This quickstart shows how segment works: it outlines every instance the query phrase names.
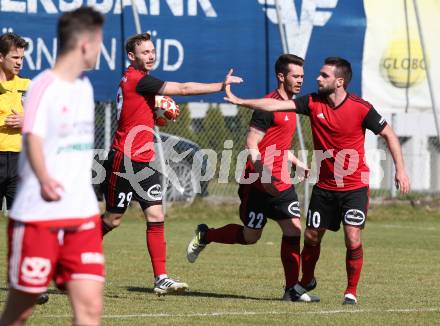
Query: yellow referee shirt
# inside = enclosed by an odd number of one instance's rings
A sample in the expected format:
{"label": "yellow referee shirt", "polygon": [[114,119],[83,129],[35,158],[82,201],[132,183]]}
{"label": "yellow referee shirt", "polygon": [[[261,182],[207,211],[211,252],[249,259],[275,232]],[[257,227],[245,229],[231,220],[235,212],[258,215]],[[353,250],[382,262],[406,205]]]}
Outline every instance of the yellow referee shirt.
{"label": "yellow referee shirt", "polygon": [[21,150],[21,130],[18,128],[10,128],[5,125],[5,118],[11,114],[13,110],[18,113],[22,113],[23,111],[22,98],[30,83],[30,79],[21,78],[15,75],[12,80],[0,82],[0,152],[7,152],[5,151],[18,152]]}

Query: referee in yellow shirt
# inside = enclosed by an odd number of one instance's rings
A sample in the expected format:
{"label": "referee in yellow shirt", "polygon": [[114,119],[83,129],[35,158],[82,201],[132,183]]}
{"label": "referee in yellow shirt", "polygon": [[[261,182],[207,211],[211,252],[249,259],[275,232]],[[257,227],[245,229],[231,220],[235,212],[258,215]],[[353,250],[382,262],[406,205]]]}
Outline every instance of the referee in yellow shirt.
{"label": "referee in yellow shirt", "polygon": [[18,158],[21,147],[21,129],[23,121],[23,107],[22,102],[23,96],[30,83],[29,79],[20,78],[18,75],[22,67],[25,49],[28,47],[28,43],[21,37],[13,33],[6,33],[0,36],[0,206],[3,202],[5,196],[8,210],[11,206],[15,195],[17,179],[17,172]]}

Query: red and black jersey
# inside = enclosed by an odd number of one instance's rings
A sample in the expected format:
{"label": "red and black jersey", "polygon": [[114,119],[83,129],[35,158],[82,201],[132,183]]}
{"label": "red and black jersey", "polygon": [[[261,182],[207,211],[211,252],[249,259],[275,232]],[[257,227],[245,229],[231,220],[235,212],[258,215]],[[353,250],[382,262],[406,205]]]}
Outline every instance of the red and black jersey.
{"label": "red and black jersey", "polygon": [[369,184],[369,169],[365,161],[365,130],[368,129],[377,134],[385,128],[386,122],[373,107],[370,103],[352,94],[348,94],[342,103],[336,107],[330,106],[325,96],[314,93],[294,99],[297,113],[308,115],[310,119],[316,157],[319,168],[319,178],[317,186],[324,189],[344,191],[361,188]]}
{"label": "red and black jersey", "polygon": [[154,126],[154,114],[155,96],[163,85],[164,82],[133,67],[129,66],[122,77],[117,95],[118,125],[113,142],[111,147],[126,154],[131,160],[139,162],[149,162],[154,160],[154,146],[153,142],[154,138],[153,130]]}
{"label": "red and black jersey", "polygon": [[[259,150],[261,154],[261,158],[264,165],[271,169],[275,181],[272,182],[279,191],[283,191],[291,187],[290,174],[288,170],[287,152],[290,148],[292,139],[294,135],[296,126],[296,113],[292,111],[270,112],[260,111],[254,111],[250,122],[250,126],[266,133],[258,145]],[[267,98],[273,98],[283,100],[280,94],[276,90],[264,96]],[[252,163],[248,161],[246,167],[246,176],[250,173],[255,173]],[[254,185],[263,191],[260,178]]]}

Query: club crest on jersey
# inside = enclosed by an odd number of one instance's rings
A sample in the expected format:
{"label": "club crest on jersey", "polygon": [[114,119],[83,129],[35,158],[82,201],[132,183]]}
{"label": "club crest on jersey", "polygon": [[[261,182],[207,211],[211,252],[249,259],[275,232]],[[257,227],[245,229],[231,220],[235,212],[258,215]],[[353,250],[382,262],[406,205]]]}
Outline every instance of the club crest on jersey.
{"label": "club crest on jersey", "polygon": [[158,201],[162,200],[162,192],[161,185],[159,184],[157,184],[152,186],[147,190],[147,194],[149,198],[153,200]]}
{"label": "club crest on jersey", "polygon": [[363,224],[365,220],[365,214],[361,210],[355,209],[350,209],[345,213],[344,220],[346,224],[355,226],[359,226]]}

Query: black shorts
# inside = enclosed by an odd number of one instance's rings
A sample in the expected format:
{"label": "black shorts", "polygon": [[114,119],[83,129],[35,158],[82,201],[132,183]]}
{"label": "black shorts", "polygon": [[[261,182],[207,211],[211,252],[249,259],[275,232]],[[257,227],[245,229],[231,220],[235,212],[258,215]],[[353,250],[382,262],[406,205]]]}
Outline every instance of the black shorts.
{"label": "black shorts", "polygon": [[18,177],[17,172],[19,152],[0,152],[0,210],[3,200],[4,196],[6,199],[7,209],[11,208],[13,200],[15,196]]}
{"label": "black shorts", "polygon": [[[136,162],[131,160],[121,152],[116,150],[112,149],[109,154],[107,159],[104,163],[104,167],[106,171],[106,177],[101,187],[106,203],[106,210],[111,213],[124,213],[128,207],[132,199],[137,200],[143,210],[151,206],[162,204],[162,189],[160,173],[156,170],[150,167],[150,163],[145,162]],[[133,168],[130,172],[129,164]],[[138,171],[143,171],[141,175]]]}
{"label": "black shorts", "polygon": [[275,197],[270,195],[267,193],[259,190],[252,185],[240,185],[238,193],[241,201],[240,208],[240,217],[245,226],[252,229],[262,229],[267,222],[267,218],[270,218],[274,220],[279,220],[295,218],[300,218],[300,211],[298,197],[294,188],[292,187],[282,192]]}
{"label": "black shorts", "polygon": [[345,191],[335,191],[323,189],[315,186],[313,190],[307,215],[307,220],[306,224],[307,228],[316,229],[324,228],[333,231],[338,231],[340,227],[341,222],[345,225],[349,225],[361,228],[363,229],[366,221],[369,198],[369,188],[365,187],[353,190]]}

